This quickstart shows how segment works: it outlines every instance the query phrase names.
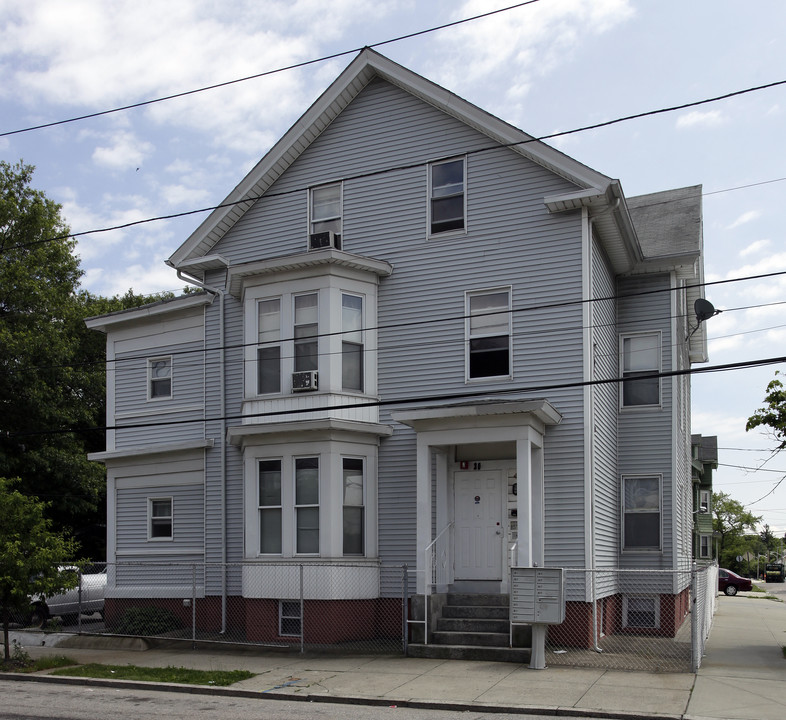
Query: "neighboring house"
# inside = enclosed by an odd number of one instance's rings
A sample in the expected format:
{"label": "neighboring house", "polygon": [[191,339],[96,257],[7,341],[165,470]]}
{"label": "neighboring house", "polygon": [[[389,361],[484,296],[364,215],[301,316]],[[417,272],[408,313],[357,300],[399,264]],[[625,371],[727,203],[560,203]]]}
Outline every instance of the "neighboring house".
{"label": "neighboring house", "polygon": [[[322,580],[305,597],[341,603],[373,635],[375,615],[400,616],[401,563],[416,571],[418,595],[457,590],[507,595],[510,564],[528,567],[689,569],[692,559],[690,404],[690,364],[707,361],[704,325],[695,326],[692,310],[703,283],[701,186],[625,198],[621,185],[367,48],[362,52],[167,261],[206,292],[88,320],[88,326],[107,333],[108,448],[90,457],[106,464],[108,475],[108,561],[206,562],[196,590],[226,623],[244,625],[249,638],[282,636],[300,561],[319,566]],[[642,594],[608,581],[570,589],[567,622],[585,631],[587,604],[603,596],[623,613],[622,626],[674,632],[688,610],[687,584],[670,579]],[[193,581],[187,565],[142,572],[120,563],[107,591],[107,614],[128,598],[191,598]],[[439,578],[428,565],[427,548],[436,540],[441,558]],[[341,640],[342,622],[331,620],[332,638]]]}
{"label": "neighboring house", "polygon": [[712,484],[713,470],[718,468],[717,436],[703,436],[699,434],[691,434],[694,524],[693,529],[693,550],[694,558],[699,561],[710,561],[717,558],[717,551],[713,542],[712,501]]}

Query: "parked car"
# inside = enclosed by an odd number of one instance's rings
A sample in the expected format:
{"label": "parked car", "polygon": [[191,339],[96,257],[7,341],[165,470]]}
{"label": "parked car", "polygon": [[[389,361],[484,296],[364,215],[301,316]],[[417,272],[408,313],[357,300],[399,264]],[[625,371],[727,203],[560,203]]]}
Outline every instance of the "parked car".
{"label": "parked car", "polygon": [[[79,614],[103,613],[105,592],[107,579],[106,570],[92,567],[81,573],[81,581],[73,588],[48,598],[42,596],[31,598],[30,610],[25,624],[40,627],[52,616],[60,616],[64,625],[74,624],[78,619]],[[60,569],[69,573],[80,574],[77,567],[68,567]]]}
{"label": "parked car", "polygon": [[784,564],[780,563],[768,563],[766,566],[766,575],[765,577],[767,582],[784,582]]}
{"label": "parked car", "polygon": [[748,591],[752,590],[752,581],[726,569],[720,568],[718,576],[718,590],[723,592],[729,596],[736,595],[738,591]]}

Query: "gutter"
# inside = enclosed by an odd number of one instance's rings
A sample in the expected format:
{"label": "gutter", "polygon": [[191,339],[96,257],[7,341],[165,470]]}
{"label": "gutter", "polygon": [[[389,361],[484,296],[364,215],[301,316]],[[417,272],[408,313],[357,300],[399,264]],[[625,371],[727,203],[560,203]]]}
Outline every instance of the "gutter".
{"label": "gutter", "polygon": [[[227,628],[227,514],[226,510],[227,506],[227,452],[225,358],[226,353],[225,330],[225,289],[213,287],[187,274],[181,269],[175,267],[178,279],[197,286],[219,298],[219,344],[220,350],[219,373],[221,433],[220,444],[220,514],[221,526],[220,530],[221,544],[221,635],[226,634]],[[223,260],[223,266],[228,269],[228,263]]]}

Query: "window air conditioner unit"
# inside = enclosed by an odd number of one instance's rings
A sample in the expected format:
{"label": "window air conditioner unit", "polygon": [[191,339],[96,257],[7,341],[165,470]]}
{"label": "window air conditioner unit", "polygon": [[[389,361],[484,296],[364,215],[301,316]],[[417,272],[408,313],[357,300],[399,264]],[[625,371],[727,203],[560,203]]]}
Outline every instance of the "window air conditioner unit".
{"label": "window air conditioner unit", "polygon": [[309,250],[315,250],[329,248],[341,249],[341,235],[337,234],[332,231],[323,231],[325,232],[312,233],[309,237]]}
{"label": "window air conditioner unit", "polygon": [[292,388],[293,392],[314,391],[318,389],[318,371],[300,371],[292,373]]}

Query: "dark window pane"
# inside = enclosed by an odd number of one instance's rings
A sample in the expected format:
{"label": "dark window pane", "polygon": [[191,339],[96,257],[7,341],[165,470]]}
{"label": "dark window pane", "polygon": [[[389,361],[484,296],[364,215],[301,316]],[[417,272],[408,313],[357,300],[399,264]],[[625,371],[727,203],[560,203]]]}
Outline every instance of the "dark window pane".
{"label": "dark window pane", "polygon": [[342,342],[342,387],[346,390],[352,390],[363,391],[363,346],[355,343]]}
{"label": "dark window pane", "polygon": [[464,226],[464,200],[463,195],[434,199],[432,200],[431,213],[431,233],[446,231],[454,229],[462,229]]}
{"label": "dark window pane", "polygon": [[258,394],[277,393],[281,392],[281,377],[280,346],[274,346],[258,349]]}
{"label": "dark window pane", "polygon": [[319,507],[296,508],[296,520],[297,526],[296,531],[297,553],[310,554],[315,554],[319,552]]}
{"label": "dark window pane", "polygon": [[280,461],[276,460],[272,461],[259,461],[259,506],[279,506],[281,503],[281,470]]}
{"label": "dark window pane", "polygon": [[505,376],[509,375],[509,339],[507,335],[498,337],[489,337],[470,340],[470,378],[484,377]]}
{"label": "dark window pane", "polygon": [[318,341],[316,336],[318,332],[318,326],[313,324],[295,327],[295,371],[306,371],[318,369]]}
{"label": "dark window pane", "polygon": [[282,535],[281,528],[281,510],[278,508],[271,508],[260,510],[260,553],[267,554],[281,554],[282,550],[281,539]]}
{"label": "dark window pane", "polygon": [[344,514],[343,521],[343,551],[344,555],[363,555],[364,551],[363,540],[363,521],[364,507],[346,506],[342,509]]}
{"label": "dark window pane", "polygon": [[660,513],[638,513],[626,513],[624,530],[625,544],[625,549],[660,549]]}
{"label": "dark window pane", "polygon": [[[659,404],[659,378],[655,377],[654,378],[632,379],[627,379],[623,381],[623,406],[654,405]],[[629,373],[627,377],[631,377]]]}

